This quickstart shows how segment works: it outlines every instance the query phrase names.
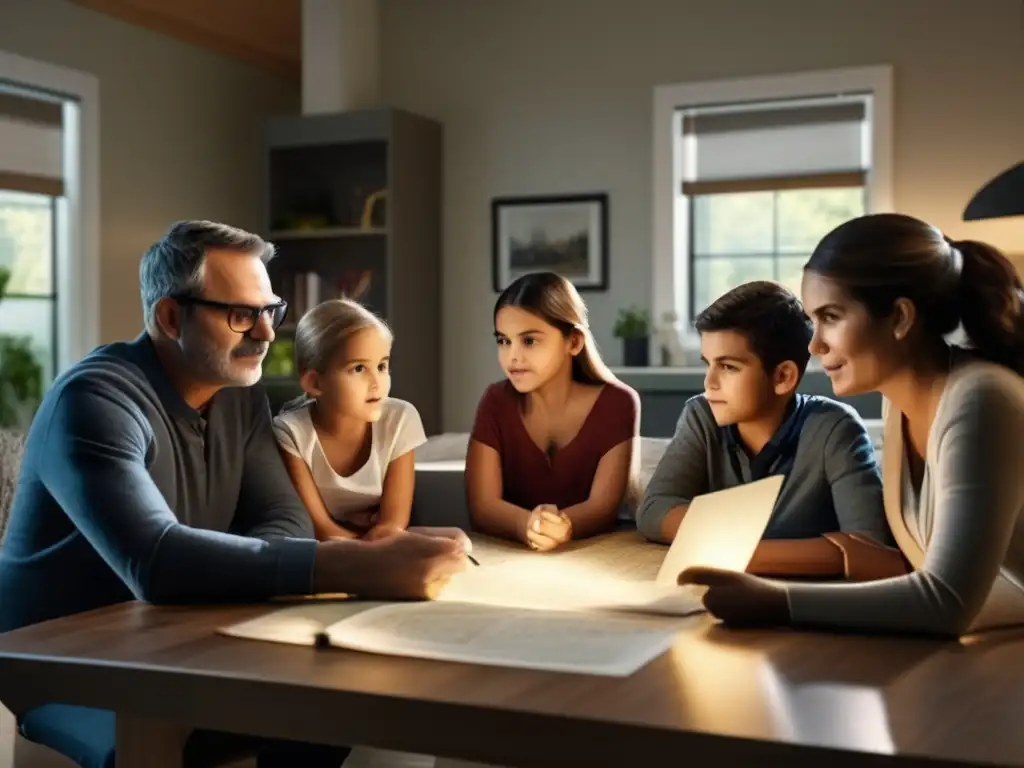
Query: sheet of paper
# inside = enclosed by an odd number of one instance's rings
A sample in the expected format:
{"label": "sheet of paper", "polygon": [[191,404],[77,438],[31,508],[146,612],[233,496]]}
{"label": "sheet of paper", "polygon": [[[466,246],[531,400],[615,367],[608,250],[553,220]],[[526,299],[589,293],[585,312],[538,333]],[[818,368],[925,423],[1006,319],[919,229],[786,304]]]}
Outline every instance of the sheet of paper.
{"label": "sheet of paper", "polygon": [[365,652],[458,662],[551,671],[622,677],[630,675],[671,646],[678,626],[639,618],[581,614],[572,612],[524,610],[463,603],[432,602],[385,605],[365,611],[334,624],[327,630],[333,645]]}
{"label": "sheet of paper", "polygon": [[317,634],[336,622],[353,615],[386,604],[379,602],[343,601],[315,603],[310,602],[276,610],[249,620],[218,629],[219,633],[229,636],[289,644],[310,646],[315,644]]}
{"label": "sheet of paper", "polygon": [[572,566],[573,570],[582,568],[592,573],[600,571],[603,575],[613,575],[623,581],[654,581],[665,555],[665,547],[647,542],[636,530],[612,532],[586,539],[572,541],[565,546],[548,553],[536,553],[519,542],[504,541],[474,533],[470,534],[474,547],[474,555],[484,566],[504,564],[516,561],[532,562],[553,561]]}
{"label": "sheet of paper", "polygon": [[664,586],[675,585],[679,573],[691,566],[706,566],[735,571],[744,571],[749,563],[769,521],[785,476],[776,475],[733,488],[696,497],[692,500],[657,576],[657,584]]}
{"label": "sheet of paper", "polygon": [[631,581],[605,569],[593,561],[556,557],[550,558],[532,552],[530,557],[506,560],[497,565],[486,565],[470,568],[455,576],[438,597],[439,602],[475,604],[534,610],[630,612],[674,616],[687,616],[704,610],[699,598],[692,592],[674,585],[659,585],[652,581]]}

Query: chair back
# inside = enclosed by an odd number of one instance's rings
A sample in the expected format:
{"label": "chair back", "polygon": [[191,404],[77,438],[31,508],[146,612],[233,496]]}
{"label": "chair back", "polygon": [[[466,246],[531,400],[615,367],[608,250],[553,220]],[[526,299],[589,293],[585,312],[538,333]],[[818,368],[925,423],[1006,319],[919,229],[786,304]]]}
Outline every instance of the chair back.
{"label": "chair back", "polygon": [[0,547],[2,545],[7,526],[8,518],[20,472],[23,456],[25,436],[22,432],[9,429],[0,429]]}

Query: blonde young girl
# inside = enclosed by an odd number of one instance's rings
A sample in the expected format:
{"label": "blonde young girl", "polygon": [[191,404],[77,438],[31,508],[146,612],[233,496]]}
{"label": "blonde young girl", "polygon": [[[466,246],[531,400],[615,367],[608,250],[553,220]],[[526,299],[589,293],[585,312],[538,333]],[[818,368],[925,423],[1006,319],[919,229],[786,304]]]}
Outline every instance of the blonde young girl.
{"label": "blonde young girl", "polygon": [[411,403],[388,397],[390,386],[389,360],[393,336],[383,321],[354,301],[339,299],[321,303],[302,317],[295,332],[295,356],[305,397],[287,405],[274,421],[274,431],[288,472],[310,514],[318,539],[349,538],[377,539],[408,528],[415,480],[413,450],[426,440],[420,416]]}
{"label": "blonde young girl", "polygon": [[480,400],[468,451],[466,472],[470,514],[475,530],[520,541],[539,552],[554,549],[574,538],[587,537],[613,528],[634,474],[635,440],[639,431],[639,398],[634,391],[616,379],[601,360],[587,325],[586,307],[572,283],[555,273],[543,272],[521,276],[500,295],[494,308],[494,329],[499,361],[507,378],[490,386]]}

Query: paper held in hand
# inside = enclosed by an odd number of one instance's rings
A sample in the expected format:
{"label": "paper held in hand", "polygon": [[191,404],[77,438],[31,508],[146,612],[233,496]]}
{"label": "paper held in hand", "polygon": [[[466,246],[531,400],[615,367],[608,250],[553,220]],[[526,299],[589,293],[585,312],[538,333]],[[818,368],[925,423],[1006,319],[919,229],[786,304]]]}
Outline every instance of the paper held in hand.
{"label": "paper held in hand", "polygon": [[416,603],[361,603],[355,601],[287,608],[220,631],[232,636],[312,646],[317,640],[338,647],[375,653],[470,663],[609,676],[628,676],[668,649],[686,617],[704,611],[696,589],[676,587],[676,576],[694,564],[744,571],[768,523],[784,478],[779,476],[694,499],[655,580],[657,549],[627,532],[611,534],[566,550],[545,555],[505,548],[498,564],[483,545],[477,551],[482,564],[456,576],[436,601]]}
{"label": "paper held in hand", "polygon": [[703,566],[743,572],[749,564],[769,522],[784,480],[784,475],[774,475],[745,485],[696,497],[692,500],[657,576],[657,584],[661,586],[675,585],[679,574],[688,567]]}

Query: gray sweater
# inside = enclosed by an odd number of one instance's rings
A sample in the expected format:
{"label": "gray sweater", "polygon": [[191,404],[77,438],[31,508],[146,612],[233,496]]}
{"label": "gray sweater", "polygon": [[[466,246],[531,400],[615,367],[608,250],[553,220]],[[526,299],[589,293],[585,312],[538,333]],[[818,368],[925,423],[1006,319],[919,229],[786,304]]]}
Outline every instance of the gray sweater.
{"label": "gray sweater", "polygon": [[950,636],[988,627],[1024,624],[1024,418],[1024,380],[1008,368],[971,360],[958,366],[945,385],[929,431],[925,469],[920,489],[914,489],[906,469],[902,432],[902,413],[887,412],[885,435],[885,494],[887,515],[898,545],[915,569],[911,574],[881,581],[850,585],[791,584],[786,587],[794,624]]}
{"label": "gray sweater", "polygon": [[748,456],[733,426],[719,427],[704,396],[691,398],[684,408],[673,437],[648,486],[636,514],[639,532],[651,540],[662,541],[661,528],[664,518],[673,507],[688,503],[696,496],[737,486],[775,474],[785,474],[786,478],[764,538],[784,539],[811,538],[827,532],[863,532],[886,544],[892,542],[884,514],[880,472],[869,435],[856,412],[848,406],[824,397],[796,395],[784,421],[770,441],[755,458]]}

